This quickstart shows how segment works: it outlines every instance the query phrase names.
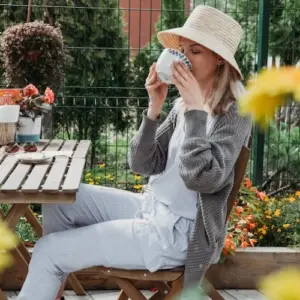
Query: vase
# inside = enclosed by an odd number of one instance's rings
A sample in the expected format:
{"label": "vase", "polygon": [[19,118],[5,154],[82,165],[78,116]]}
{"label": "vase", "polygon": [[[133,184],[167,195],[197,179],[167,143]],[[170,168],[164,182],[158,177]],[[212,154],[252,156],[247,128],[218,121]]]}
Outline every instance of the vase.
{"label": "vase", "polygon": [[19,119],[19,123],[16,134],[16,140],[18,143],[33,142],[38,142],[40,141],[41,127],[41,116],[37,116],[33,121],[31,118],[25,117],[20,117]]}

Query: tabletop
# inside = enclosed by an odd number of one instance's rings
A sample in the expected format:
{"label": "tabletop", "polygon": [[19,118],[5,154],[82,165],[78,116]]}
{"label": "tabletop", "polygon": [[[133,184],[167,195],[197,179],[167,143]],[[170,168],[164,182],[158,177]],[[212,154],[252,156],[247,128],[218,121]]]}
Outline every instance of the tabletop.
{"label": "tabletop", "polygon": [[86,161],[86,157],[90,144],[90,140],[42,140],[37,146],[39,151],[72,151],[71,157],[65,156],[58,156],[41,164],[22,164],[16,154],[8,154],[4,152],[4,147],[0,148],[0,203],[53,203],[74,202],[76,193],[80,184]]}

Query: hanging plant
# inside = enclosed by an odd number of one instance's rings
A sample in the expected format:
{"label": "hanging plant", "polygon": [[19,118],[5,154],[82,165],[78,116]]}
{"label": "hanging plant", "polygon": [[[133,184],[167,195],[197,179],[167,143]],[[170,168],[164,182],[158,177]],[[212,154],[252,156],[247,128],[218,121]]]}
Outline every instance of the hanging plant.
{"label": "hanging plant", "polygon": [[[6,29],[3,34],[2,41],[2,52],[4,63],[6,85],[13,87],[21,87],[31,83],[40,88],[44,89],[48,86],[56,91],[63,83],[63,71],[66,60],[66,54],[62,34],[60,29],[40,21],[30,22],[31,6],[31,1],[29,0],[28,9],[27,22],[23,24],[17,24]],[[45,16],[49,15],[46,4],[45,2]]]}

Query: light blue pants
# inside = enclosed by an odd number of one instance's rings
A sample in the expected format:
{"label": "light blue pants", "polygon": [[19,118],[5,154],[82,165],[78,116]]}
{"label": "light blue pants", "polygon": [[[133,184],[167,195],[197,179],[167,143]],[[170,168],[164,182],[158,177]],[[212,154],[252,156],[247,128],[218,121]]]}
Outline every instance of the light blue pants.
{"label": "light blue pants", "polygon": [[[129,269],[145,269],[149,267],[149,262],[157,262],[156,268],[162,267],[166,268],[175,267],[183,264],[186,256],[186,247],[182,247],[182,241],[187,236],[185,228],[182,232],[173,228],[171,233],[165,235],[171,235],[176,231],[176,237],[173,245],[163,246],[162,239],[150,220],[135,218],[136,214],[142,207],[145,196],[126,191],[82,184],[79,189],[75,204],[47,204],[42,207],[44,236],[36,244],[29,267],[29,272],[22,289],[17,299],[22,300],[54,300],[62,282],[66,277],[68,273],[94,266],[102,266]],[[181,244],[177,248],[177,243]]]}

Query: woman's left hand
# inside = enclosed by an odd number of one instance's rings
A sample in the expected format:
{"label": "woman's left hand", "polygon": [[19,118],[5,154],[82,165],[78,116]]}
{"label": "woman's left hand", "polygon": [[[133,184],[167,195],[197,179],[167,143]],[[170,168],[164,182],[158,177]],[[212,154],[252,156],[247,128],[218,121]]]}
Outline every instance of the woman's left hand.
{"label": "woman's left hand", "polygon": [[178,90],[186,105],[188,110],[196,109],[197,110],[204,110],[203,100],[198,82],[190,70],[181,62],[174,62],[172,66],[173,75],[172,76],[172,80]]}

